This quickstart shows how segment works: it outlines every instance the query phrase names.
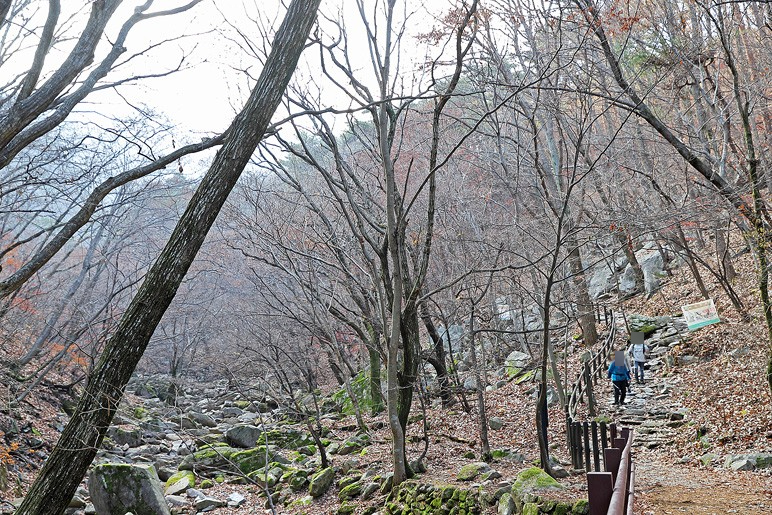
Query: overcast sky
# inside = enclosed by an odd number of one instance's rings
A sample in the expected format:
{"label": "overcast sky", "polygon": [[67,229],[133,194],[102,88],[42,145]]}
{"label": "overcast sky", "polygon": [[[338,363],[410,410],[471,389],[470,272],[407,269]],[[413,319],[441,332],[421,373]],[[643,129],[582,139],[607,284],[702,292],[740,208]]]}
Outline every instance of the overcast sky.
{"label": "overcast sky", "polygon": [[[169,18],[149,20],[138,25],[127,42],[129,53],[137,51],[159,41],[186,35],[181,39],[170,42],[132,63],[130,70],[135,73],[154,73],[174,68],[184,54],[189,53],[188,68],[169,77],[146,80],[139,85],[121,88],[121,92],[131,104],[143,104],[164,113],[177,125],[180,131],[192,134],[220,131],[227,127],[236,109],[240,108],[252,83],[247,76],[257,77],[261,68],[261,62],[238,45],[245,43],[239,32],[254,45],[264,45],[266,30],[275,30],[282,19],[283,9],[279,0],[237,0],[221,1],[205,0],[189,12]],[[433,14],[447,10],[455,3],[450,0],[402,0],[402,8],[413,14],[409,21],[406,48],[402,51],[401,64],[408,86],[413,79],[412,72],[429,50],[415,39],[416,34],[429,32],[435,23]],[[353,65],[359,69],[363,82],[372,81],[373,74],[361,21],[354,0],[323,0],[320,22],[323,27],[331,26],[324,18],[338,18],[341,11],[353,49]],[[320,76],[318,48],[309,48],[295,76],[302,84]],[[329,84],[322,93],[322,103],[346,107],[349,101]],[[117,110],[123,101],[112,94],[100,95],[100,101],[109,101]],[[158,2],[154,9],[166,8],[168,4],[181,5],[185,0]],[[373,9],[376,5],[375,0],[366,0],[367,7]],[[138,2],[128,2],[127,13]],[[395,18],[399,24],[403,17],[401,13]]]}

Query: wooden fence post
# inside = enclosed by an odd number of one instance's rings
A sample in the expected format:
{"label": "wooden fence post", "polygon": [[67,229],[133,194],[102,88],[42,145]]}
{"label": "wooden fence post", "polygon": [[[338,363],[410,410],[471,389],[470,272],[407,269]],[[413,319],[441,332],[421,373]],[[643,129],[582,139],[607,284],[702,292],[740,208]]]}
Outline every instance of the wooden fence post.
{"label": "wooden fence post", "polygon": [[592,375],[590,371],[589,361],[584,367],[584,372],[587,391],[588,408],[588,412],[590,417],[596,417],[595,400],[593,390],[593,386]]}
{"label": "wooden fence post", "polygon": [[605,463],[606,467],[606,472],[611,472],[614,482],[616,481],[616,477],[619,467],[621,460],[622,453],[622,449],[616,448],[605,448],[604,451]]}
{"label": "wooden fence post", "polygon": [[589,515],[606,515],[613,491],[613,478],[611,473],[605,472],[591,472],[587,474],[588,492]]}
{"label": "wooden fence post", "polygon": [[590,452],[589,425],[587,421],[583,421],[583,432],[584,450],[585,470],[588,472],[592,470],[590,458]]}
{"label": "wooden fence post", "polygon": [[597,472],[601,471],[600,466],[600,454],[599,450],[598,429],[598,425],[596,421],[592,421],[591,426],[592,437],[593,445],[593,452],[594,470]]}

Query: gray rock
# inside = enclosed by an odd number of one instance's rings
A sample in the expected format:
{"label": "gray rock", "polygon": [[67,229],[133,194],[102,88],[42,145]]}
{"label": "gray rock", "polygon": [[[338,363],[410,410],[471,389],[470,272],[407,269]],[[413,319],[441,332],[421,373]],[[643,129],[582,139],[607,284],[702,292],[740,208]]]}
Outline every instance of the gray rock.
{"label": "gray rock", "polygon": [[730,468],[736,471],[751,471],[755,469],[755,461],[748,458],[743,458],[736,461],[734,461],[730,464]]}
{"label": "gray rock", "polygon": [[500,498],[498,504],[497,515],[515,515],[515,503],[510,493],[504,493]]}
{"label": "gray rock", "polygon": [[226,431],[225,435],[227,443],[234,447],[247,448],[252,448],[256,446],[259,438],[263,433],[263,428],[252,425],[239,425],[231,428]]}
{"label": "gray rock", "polygon": [[196,499],[194,503],[195,508],[200,512],[205,512],[212,511],[218,508],[226,506],[226,502],[222,500],[212,497],[205,496]]}
{"label": "gray rock", "polygon": [[228,507],[232,507],[236,508],[241,506],[246,500],[245,496],[237,492],[234,492],[229,495],[227,499],[227,503]]}
{"label": "gray rock", "polygon": [[529,354],[518,351],[514,351],[509,354],[505,360],[505,367],[512,367],[520,369],[525,368],[531,364],[532,360],[531,356]]}
{"label": "gray rock", "polygon": [[118,427],[113,426],[108,429],[107,436],[118,446],[128,445],[130,447],[139,447],[142,443],[142,432],[138,429],[128,430]]}
{"label": "gray rock", "polygon": [[371,482],[364,485],[362,489],[361,495],[361,499],[366,500],[370,499],[379,489],[380,487],[379,483]]}
{"label": "gray rock", "polygon": [[237,407],[233,406],[224,407],[221,411],[222,415],[226,418],[233,417],[237,417],[243,414],[243,410]]}
{"label": "gray rock", "polygon": [[162,515],[170,515],[167,503],[164,497],[161,484],[153,467],[148,466],[108,463],[94,467],[90,474],[88,483],[91,500],[97,512],[101,515],[124,515],[129,511],[142,514],[147,513]]}
{"label": "gray rock", "polygon": [[474,479],[481,474],[491,471],[490,467],[487,463],[483,462],[475,462],[463,466],[457,475],[457,479],[460,481],[470,481]]}
{"label": "gray rock", "polygon": [[165,498],[168,504],[176,507],[188,505],[188,500],[184,497],[176,495],[166,495]]}
{"label": "gray rock", "polygon": [[333,481],[335,472],[331,466],[313,475],[310,480],[309,493],[314,498],[321,496],[329,489]]}
{"label": "gray rock", "polygon": [[463,387],[464,389],[469,390],[476,390],[477,386],[477,384],[476,380],[474,376],[469,376],[464,380]]}
{"label": "gray rock", "polygon": [[594,268],[590,277],[588,288],[590,296],[594,299],[597,299],[611,292],[613,292],[616,287],[613,272],[602,263]]}
{"label": "gray rock", "polygon": [[631,265],[628,264],[620,278],[619,283],[619,293],[624,296],[628,296],[638,292],[636,284],[635,277],[635,272]]}
{"label": "gray rock", "polygon": [[650,294],[656,291],[661,286],[660,278],[665,275],[664,268],[664,263],[661,254],[657,251],[656,251],[643,254],[637,257],[644,275],[644,285],[646,293]]}
{"label": "gray rock", "polygon": [[207,427],[216,427],[217,425],[216,421],[210,416],[206,414],[198,412],[193,411],[188,414],[188,419],[194,422],[199,425]]}
{"label": "gray rock", "polygon": [[73,508],[77,509],[81,508],[85,508],[87,504],[86,502],[81,495],[77,494],[71,499],[71,500],[69,504],[68,503],[68,508]]}
{"label": "gray rock", "polygon": [[183,476],[183,477],[167,487],[165,491],[165,495],[175,495],[179,493],[187,491],[192,485],[189,476]]}
{"label": "gray rock", "polygon": [[489,425],[489,427],[493,430],[499,430],[503,428],[504,424],[504,423],[501,418],[497,417],[490,417],[488,421]]}

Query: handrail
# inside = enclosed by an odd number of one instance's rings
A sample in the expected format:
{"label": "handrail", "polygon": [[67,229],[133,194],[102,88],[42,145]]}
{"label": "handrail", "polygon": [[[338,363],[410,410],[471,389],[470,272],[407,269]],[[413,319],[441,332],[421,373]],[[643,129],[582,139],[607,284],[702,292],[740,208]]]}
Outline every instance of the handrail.
{"label": "handrail", "polygon": [[628,500],[628,484],[632,470],[631,463],[632,430],[630,432],[622,452],[622,455],[616,477],[610,502],[607,511],[607,515],[624,515],[626,512],[626,504]]}
{"label": "handrail", "polygon": [[634,487],[635,476],[631,450],[633,435],[632,430],[624,428],[622,432],[622,438],[611,439],[614,447],[604,449],[606,472],[587,472],[589,511],[590,515],[633,515]]}
{"label": "handrail", "polygon": [[612,347],[616,337],[616,322],[614,313],[612,310],[609,322],[609,331],[604,340],[598,352],[589,361],[585,363],[584,367],[590,367],[589,374],[585,374],[584,370],[573,384],[567,404],[568,414],[572,420],[576,418],[576,409],[581,400],[583,394],[587,393],[587,389],[592,387],[586,384],[585,375],[587,375],[591,378],[595,378],[604,367],[609,352]]}

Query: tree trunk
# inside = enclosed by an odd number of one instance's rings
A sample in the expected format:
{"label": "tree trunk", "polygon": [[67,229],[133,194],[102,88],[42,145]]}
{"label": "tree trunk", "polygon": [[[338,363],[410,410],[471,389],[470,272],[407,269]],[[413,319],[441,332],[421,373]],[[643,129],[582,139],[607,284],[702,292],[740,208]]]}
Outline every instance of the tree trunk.
{"label": "tree trunk", "polygon": [[437,380],[440,387],[440,395],[443,405],[447,406],[451,404],[452,400],[449,377],[446,365],[446,356],[443,339],[439,334],[434,323],[425,306],[421,307],[421,318],[433,344],[432,351],[434,355],[426,360],[433,366],[437,375]]}
{"label": "tree trunk", "polygon": [[367,346],[368,350],[370,374],[369,379],[369,384],[371,403],[371,413],[374,416],[382,412],[384,408],[383,403],[383,396],[381,390],[381,358],[376,346],[379,339],[380,335],[370,330],[371,342]]}
{"label": "tree trunk", "polygon": [[481,449],[481,454],[480,458],[484,461],[488,462],[492,460],[488,435],[488,422],[485,401],[485,385],[480,373],[480,366],[478,362],[475,344],[475,332],[474,323],[475,317],[474,304],[473,304],[470,317],[470,350],[472,362],[472,369],[474,375],[478,409],[478,424],[480,433]]}
{"label": "tree trunk", "polygon": [[[715,235],[716,255],[718,267],[721,273],[725,278],[727,282],[732,283],[737,275],[737,273],[733,265],[731,257],[729,254],[729,230],[718,226],[715,230]],[[770,180],[772,180],[772,173],[769,174]]]}
{"label": "tree trunk", "polygon": [[579,323],[581,327],[584,339],[585,345],[589,347],[594,347],[598,339],[595,316],[592,303],[589,292],[584,269],[581,259],[580,249],[576,241],[575,235],[571,232],[571,228],[567,228],[570,235],[567,242],[571,249],[568,257],[574,285],[575,291]]}
{"label": "tree trunk", "polygon": [[269,57],[244,109],[238,114],[228,131],[227,141],[218,153],[160,255],[148,273],[145,280],[121,319],[115,334],[111,337],[91,376],[75,411],[58,442],[16,513],[20,515],[60,514],[66,509],[101,444],[122,396],[123,391],[161,318],[168,307],[220,210],[263,136],[289,82],[315,19],[320,0],[293,0],[275,37]]}
{"label": "tree trunk", "polygon": [[416,304],[408,304],[402,314],[402,328],[403,362],[399,377],[399,418],[404,432],[407,427],[409,412],[412,405],[414,387],[417,381],[417,373],[420,360],[420,330]]}
{"label": "tree trunk", "polygon": [[674,243],[681,248],[690,270],[701,293],[704,299],[710,298],[709,292],[708,292],[700,273],[692,251],[688,243],[688,241],[679,221],[676,225],[677,240]]}

